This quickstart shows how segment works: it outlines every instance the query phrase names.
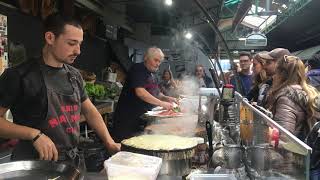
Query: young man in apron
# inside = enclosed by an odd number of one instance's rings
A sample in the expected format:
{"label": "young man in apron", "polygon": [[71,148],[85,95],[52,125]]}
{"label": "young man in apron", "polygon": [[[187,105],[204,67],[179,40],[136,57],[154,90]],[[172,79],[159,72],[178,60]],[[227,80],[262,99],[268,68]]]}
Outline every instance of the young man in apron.
{"label": "young man in apron", "polygon": [[[44,37],[45,43],[41,57],[30,60],[15,67],[7,69],[0,77],[0,136],[6,138],[16,138],[21,140],[12,153],[12,160],[32,160],[37,159],[44,160],[63,161],[70,162],[79,167],[82,163],[77,147],[79,142],[79,127],[80,113],[85,116],[89,125],[98,135],[102,140],[110,153],[114,153],[120,150],[120,144],[115,143],[111,137],[100,114],[85,93],[82,78],[79,72],[68,64],[72,64],[80,53],[80,46],[83,40],[83,31],[79,23],[67,17],[63,17],[57,14],[53,14],[48,17],[44,23],[45,31]],[[12,123],[1,117],[5,114],[9,108],[13,115],[14,122]]]}

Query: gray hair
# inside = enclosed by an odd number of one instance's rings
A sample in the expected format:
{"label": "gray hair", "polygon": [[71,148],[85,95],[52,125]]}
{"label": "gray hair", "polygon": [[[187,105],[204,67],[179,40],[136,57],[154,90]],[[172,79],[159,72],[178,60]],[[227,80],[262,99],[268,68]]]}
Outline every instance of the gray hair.
{"label": "gray hair", "polygon": [[144,59],[145,61],[149,59],[154,57],[156,54],[160,54],[162,60],[164,58],[164,54],[161,49],[155,46],[152,47],[148,48],[144,56]]}

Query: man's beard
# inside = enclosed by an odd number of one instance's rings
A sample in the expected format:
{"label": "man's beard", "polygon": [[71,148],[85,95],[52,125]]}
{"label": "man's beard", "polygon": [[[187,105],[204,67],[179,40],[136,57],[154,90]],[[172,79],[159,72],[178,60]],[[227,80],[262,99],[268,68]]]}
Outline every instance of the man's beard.
{"label": "man's beard", "polygon": [[152,69],[152,71],[153,73],[157,72],[159,68],[156,68]]}
{"label": "man's beard", "polygon": [[56,57],[56,60],[61,63],[72,64],[75,60],[77,58],[76,54],[75,57],[73,54],[72,56],[68,56],[68,57],[64,59]]}

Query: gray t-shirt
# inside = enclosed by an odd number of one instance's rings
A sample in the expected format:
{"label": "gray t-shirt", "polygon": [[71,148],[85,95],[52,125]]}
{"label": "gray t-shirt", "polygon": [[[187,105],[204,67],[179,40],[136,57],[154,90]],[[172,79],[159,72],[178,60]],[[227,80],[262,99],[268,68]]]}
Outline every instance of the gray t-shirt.
{"label": "gray t-shirt", "polygon": [[[73,88],[69,79],[69,77],[67,71],[65,67],[53,67],[46,65],[42,64],[41,66],[43,67],[44,71],[45,74],[46,72],[47,79],[48,81],[47,88],[51,89],[62,94],[71,95],[73,92]],[[81,102],[87,98],[84,88],[80,88],[80,92]],[[78,82],[80,83],[80,87],[83,87],[83,81],[82,79]]]}

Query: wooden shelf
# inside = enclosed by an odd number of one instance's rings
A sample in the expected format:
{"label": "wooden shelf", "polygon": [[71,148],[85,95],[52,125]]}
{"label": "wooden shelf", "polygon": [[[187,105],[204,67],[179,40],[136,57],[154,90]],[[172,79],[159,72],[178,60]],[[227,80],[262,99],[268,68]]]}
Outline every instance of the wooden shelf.
{"label": "wooden shelf", "polygon": [[[113,101],[109,101],[111,102],[102,103],[98,105],[96,105],[96,107],[100,114],[102,115],[113,112],[113,106],[114,102]],[[81,115],[80,122],[80,123],[86,121],[85,117],[83,116],[85,115]]]}

